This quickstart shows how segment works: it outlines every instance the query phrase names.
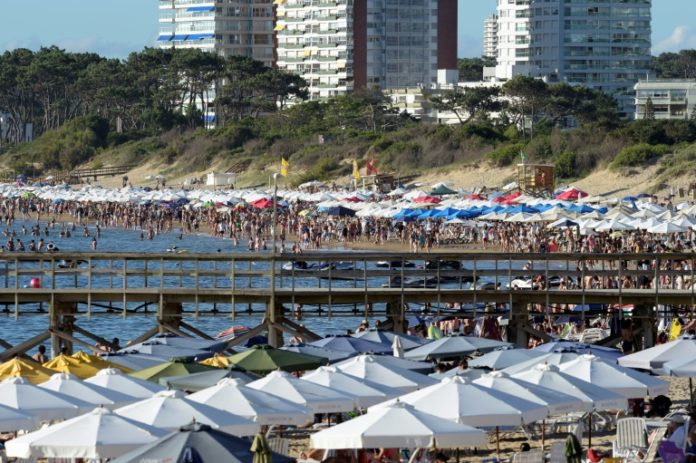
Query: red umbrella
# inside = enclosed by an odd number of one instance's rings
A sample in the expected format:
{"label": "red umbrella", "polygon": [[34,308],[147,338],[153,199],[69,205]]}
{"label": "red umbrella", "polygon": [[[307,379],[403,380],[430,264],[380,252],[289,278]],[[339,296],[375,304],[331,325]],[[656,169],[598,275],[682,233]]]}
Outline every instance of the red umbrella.
{"label": "red umbrella", "polygon": [[555,199],[574,201],[580,198],[588,196],[586,192],[581,191],[574,188],[571,188],[558,195]]}
{"label": "red umbrella", "polygon": [[273,201],[270,199],[266,198],[262,198],[257,200],[250,203],[253,206],[260,209],[264,209],[273,208]]}
{"label": "red umbrella", "polygon": [[363,201],[359,198],[355,196],[353,196],[345,198],[346,201],[353,203],[358,203]]}
{"label": "red umbrella", "polygon": [[521,193],[519,192],[515,192],[505,197],[506,202],[507,201],[511,201],[516,199],[520,197],[521,195]]}
{"label": "red umbrella", "polygon": [[442,201],[438,198],[429,196],[422,196],[424,197],[419,197],[413,200],[416,203],[438,204]]}
{"label": "red umbrella", "polygon": [[482,196],[477,194],[473,194],[466,196],[465,199],[470,200],[475,200],[482,201],[486,199]]}

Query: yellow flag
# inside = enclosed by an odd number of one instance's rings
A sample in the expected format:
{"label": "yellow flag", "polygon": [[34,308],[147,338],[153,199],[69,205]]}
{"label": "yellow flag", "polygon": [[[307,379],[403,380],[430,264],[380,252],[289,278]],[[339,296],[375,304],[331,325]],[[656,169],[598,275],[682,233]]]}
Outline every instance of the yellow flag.
{"label": "yellow flag", "polygon": [[283,157],[281,157],[281,163],[280,172],[281,176],[286,177],[287,177],[289,168],[289,162]]}
{"label": "yellow flag", "polygon": [[360,172],[357,160],[353,160],[353,171],[352,175],[356,180],[361,178]]}
{"label": "yellow flag", "polygon": [[681,333],[682,328],[682,324],[680,322],[678,318],[674,318],[672,321],[669,332],[669,340],[672,341],[677,339]]}

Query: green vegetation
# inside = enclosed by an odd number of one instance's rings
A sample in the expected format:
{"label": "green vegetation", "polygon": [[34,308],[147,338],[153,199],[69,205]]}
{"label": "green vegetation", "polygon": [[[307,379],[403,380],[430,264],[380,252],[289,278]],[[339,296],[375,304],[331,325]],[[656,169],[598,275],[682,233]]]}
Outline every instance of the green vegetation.
{"label": "green vegetation", "polygon": [[646,143],[642,143],[634,145],[628,146],[622,149],[613,160],[610,165],[613,169],[624,167],[637,167],[642,166],[651,161],[655,160],[669,151],[668,147],[664,145],[650,145]]}

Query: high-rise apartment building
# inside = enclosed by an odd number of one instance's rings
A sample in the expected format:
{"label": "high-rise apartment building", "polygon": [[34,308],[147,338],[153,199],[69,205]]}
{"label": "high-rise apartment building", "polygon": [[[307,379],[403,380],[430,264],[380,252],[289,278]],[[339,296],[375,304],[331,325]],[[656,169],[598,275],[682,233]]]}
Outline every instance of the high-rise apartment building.
{"label": "high-rise apartment building", "polygon": [[157,44],[162,48],[195,48],[216,52],[223,56],[246,56],[262,62],[269,67],[274,64],[274,6],[271,0],[249,0],[245,1],[221,0],[159,0],[159,16],[160,30]]}
{"label": "high-rise apartment building", "polygon": [[498,37],[498,15],[492,15],[485,19],[484,24],[483,49],[483,56],[489,58],[497,59]]}
{"label": "high-rise apartment building", "polygon": [[572,85],[583,85],[614,95],[624,113],[629,114],[633,112],[634,84],[649,72],[651,40],[651,0],[498,0],[498,36],[496,78],[506,80],[518,75],[541,77],[550,82],[566,82]]}
{"label": "high-rise apartment building", "polygon": [[437,69],[456,69],[457,0],[275,0],[277,7],[277,66],[300,75],[309,83],[310,98],[315,99],[339,95],[356,89],[375,86],[383,89],[428,86],[437,81]]}

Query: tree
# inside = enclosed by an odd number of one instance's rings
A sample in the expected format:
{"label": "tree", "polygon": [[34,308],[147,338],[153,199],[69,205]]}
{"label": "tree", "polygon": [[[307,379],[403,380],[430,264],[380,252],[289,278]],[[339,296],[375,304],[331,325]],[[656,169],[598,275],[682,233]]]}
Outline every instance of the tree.
{"label": "tree", "polygon": [[649,120],[655,120],[655,110],[653,102],[651,97],[648,97],[645,106],[644,119]]}
{"label": "tree", "polygon": [[500,91],[497,87],[473,87],[464,89],[460,87],[456,87],[452,90],[445,90],[438,96],[430,98],[434,108],[443,111],[452,111],[458,119],[460,123],[465,123],[475,118],[481,113],[485,113],[492,111],[499,110],[501,105],[498,99]]}
{"label": "tree", "polygon": [[459,58],[457,61],[457,65],[459,73],[459,81],[473,81],[478,82],[483,80],[483,68],[495,66],[495,59],[487,57],[480,58]]}
{"label": "tree", "polygon": [[541,80],[530,77],[522,76],[516,76],[504,84],[501,91],[511,99],[509,106],[510,111],[515,115],[514,121],[517,125],[522,127],[523,134],[526,134],[527,119],[529,120],[531,131],[531,136],[534,136],[534,125],[538,114],[543,113],[548,99],[549,93],[547,84]]}
{"label": "tree", "polygon": [[658,78],[676,78],[691,79],[696,78],[696,49],[681,50],[677,53],[663,53],[656,57],[652,57],[651,68],[656,74]]}

